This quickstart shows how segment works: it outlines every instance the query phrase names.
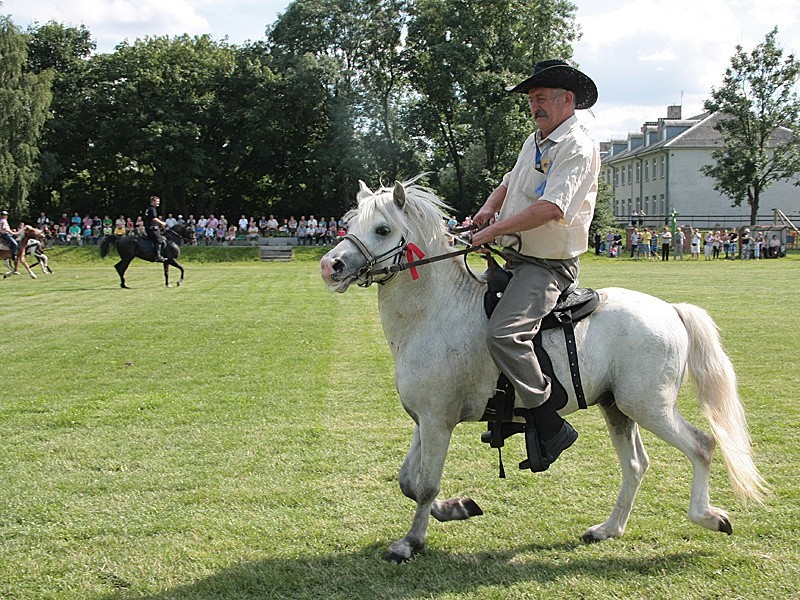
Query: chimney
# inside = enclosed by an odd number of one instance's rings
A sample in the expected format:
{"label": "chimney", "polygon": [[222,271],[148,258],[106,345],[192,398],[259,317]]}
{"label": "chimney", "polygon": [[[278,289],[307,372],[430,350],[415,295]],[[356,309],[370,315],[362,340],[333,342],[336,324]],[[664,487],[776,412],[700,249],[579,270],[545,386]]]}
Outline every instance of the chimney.
{"label": "chimney", "polygon": [[674,120],[681,120],[682,116],[682,105],[671,105],[667,107],[667,119]]}

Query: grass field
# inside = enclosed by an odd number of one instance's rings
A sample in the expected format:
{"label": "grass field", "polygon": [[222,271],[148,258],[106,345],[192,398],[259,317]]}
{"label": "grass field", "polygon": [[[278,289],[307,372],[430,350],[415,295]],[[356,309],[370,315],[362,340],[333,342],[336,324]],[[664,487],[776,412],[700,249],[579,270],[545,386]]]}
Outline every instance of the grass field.
{"label": "grass field", "polygon": [[[187,255],[187,281],[182,288],[164,289],[161,268],[136,261],[128,273],[129,290],[120,290],[112,259],[101,261],[89,251],[59,251],[50,256],[55,274],[34,281],[22,276],[0,282],[3,306],[0,443],[0,598],[93,598],[502,599],[541,598],[800,598],[800,393],[800,256],[770,261],[665,264],[584,257],[581,284],[591,287],[623,286],[706,307],[721,327],[724,343],[736,367],[759,466],[774,491],[764,507],[736,503],[718,454],[714,459],[712,502],[731,511],[734,533],[731,537],[701,529],[687,520],[691,468],[683,456],[645,431],[651,464],[624,538],[588,546],[578,540],[587,528],[606,519],[619,491],[619,468],[599,412],[590,409],[569,419],[581,433],[575,447],[546,473],[534,475],[511,468],[522,456],[521,442],[512,439],[504,454],[509,478],[497,479],[497,454],[479,443],[481,424],[464,424],[456,430],[443,480],[443,496],[471,495],[486,513],[470,521],[441,524],[432,520],[426,552],[402,566],[380,560],[386,546],[408,530],[414,505],[400,494],[395,478],[410,441],[412,425],[394,392],[391,360],[378,319],[375,288],[353,288],[342,296],[326,292],[319,276],[318,252],[307,248],[292,264],[258,263],[244,249],[236,262],[224,264],[200,251]],[[707,430],[689,385],[680,394],[681,411],[693,422]]]}

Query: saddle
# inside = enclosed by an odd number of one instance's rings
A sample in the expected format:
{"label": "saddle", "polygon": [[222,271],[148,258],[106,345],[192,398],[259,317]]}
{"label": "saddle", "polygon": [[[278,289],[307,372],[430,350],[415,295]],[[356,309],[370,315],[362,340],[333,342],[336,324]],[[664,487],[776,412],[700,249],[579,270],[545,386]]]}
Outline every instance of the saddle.
{"label": "saddle", "polygon": [[[599,293],[591,289],[578,288],[576,282],[563,292],[553,310],[543,318],[539,330],[533,340],[535,353],[542,370],[551,380],[551,394],[550,399],[557,411],[566,406],[568,399],[567,391],[555,374],[551,359],[542,343],[542,331],[559,328],[563,330],[569,364],[572,383],[580,409],[586,409],[587,405],[581,382],[573,324],[590,315],[600,303]],[[495,395],[489,399],[481,420],[487,422],[488,429],[481,437],[481,441],[500,451],[508,437],[525,431],[525,423],[512,420],[517,416],[524,416],[526,410],[514,408],[515,392],[512,384],[502,372],[495,388]],[[500,267],[493,258],[488,256],[489,268],[487,272],[487,290],[484,296],[484,308],[490,318],[513,274]],[[500,478],[506,477],[500,454]]]}

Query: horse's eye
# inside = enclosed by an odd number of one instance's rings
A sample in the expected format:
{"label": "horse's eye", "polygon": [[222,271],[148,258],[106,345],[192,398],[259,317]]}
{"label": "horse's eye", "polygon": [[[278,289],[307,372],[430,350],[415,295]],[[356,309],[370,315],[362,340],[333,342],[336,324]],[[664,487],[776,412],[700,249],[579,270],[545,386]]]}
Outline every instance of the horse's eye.
{"label": "horse's eye", "polygon": [[381,225],[376,228],[375,233],[380,236],[385,236],[389,234],[390,233],[390,229],[385,225]]}

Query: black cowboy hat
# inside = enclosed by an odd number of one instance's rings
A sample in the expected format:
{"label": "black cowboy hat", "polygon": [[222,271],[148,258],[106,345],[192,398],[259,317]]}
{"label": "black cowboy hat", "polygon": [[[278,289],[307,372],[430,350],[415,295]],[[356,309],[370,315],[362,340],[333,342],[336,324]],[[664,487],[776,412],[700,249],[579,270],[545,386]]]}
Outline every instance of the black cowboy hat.
{"label": "black cowboy hat", "polygon": [[532,75],[517,85],[507,87],[505,91],[510,92],[528,93],[530,89],[537,87],[554,88],[559,88],[571,91],[575,94],[575,109],[587,109],[594,105],[597,100],[598,94],[596,85],[587,75],[569,65],[566,61],[556,59],[541,61],[535,64]]}

